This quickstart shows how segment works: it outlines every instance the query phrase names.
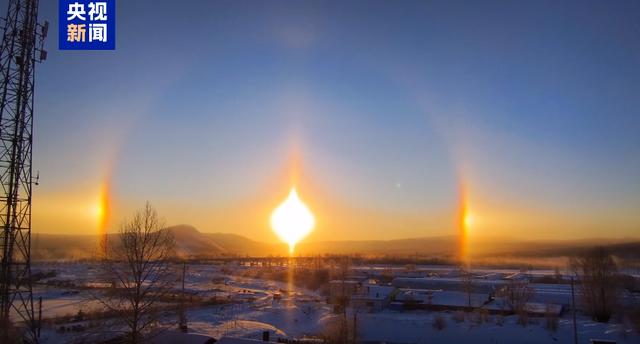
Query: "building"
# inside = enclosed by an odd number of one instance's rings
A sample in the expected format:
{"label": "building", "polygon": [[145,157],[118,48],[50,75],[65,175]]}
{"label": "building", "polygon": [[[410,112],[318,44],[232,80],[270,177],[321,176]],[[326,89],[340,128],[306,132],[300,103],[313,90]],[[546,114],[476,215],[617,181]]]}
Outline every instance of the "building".
{"label": "building", "polygon": [[[562,313],[564,309],[563,305],[559,304],[534,302],[526,302],[525,308],[528,315],[534,317],[543,317],[552,316],[559,317]],[[502,314],[506,315],[513,314],[514,311],[503,298],[495,298],[495,299],[483,306],[482,308],[493,314]]]}
{"label": "building", "polygon": [[364,310],[371,312],[381,311],[387,307],[393,299],[397,290],[394,286],[385,286],[373,284],[365,284],[351,297],[351,304],[354,309]]}
{"label": "building", "polygon": [[[415,278],[397,277],[391,283],[392,285],[400,289],[440,290],[464,292],[466,287],[461,278],[443,278],[439,277],[433,278]],[[502,286],[506,284],[506,281],[500,280],[495,280],[473,279],[472,284],[473,292],[494,295],[497,290]]]}
{"label": "building", "polygon": [[396,297],[392,307],[393,309],[400,310],[424,309],[437,311],[448,310],[471,310],[480,308],[491,301],[491,295],[482,293],[469,293],[457,291],[406,289],[400,291]]}

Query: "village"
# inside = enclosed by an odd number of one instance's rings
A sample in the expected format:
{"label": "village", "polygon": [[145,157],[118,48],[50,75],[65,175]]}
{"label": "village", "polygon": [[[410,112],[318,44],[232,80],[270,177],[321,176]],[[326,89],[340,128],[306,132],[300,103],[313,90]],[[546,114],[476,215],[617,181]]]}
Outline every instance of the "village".
{"label": "village", "polygon": [[[619,314],[608,323],[593,322],[580,304],[580,289],[572,285],[571,273],[562,269],[531,269],[481,268],[467,269],[446,265],[429,265],[353,264],[348,257],[329,258],[212,260],[175,264],[175,268],[185,276],[176,280],[173,294],[162,302],[163,311],[152,343],[253,343],[257,341],[295,343],[338,342],[337,336],[346,334],[353,343],[428,343],[441,341],[479,343],[571,342],[575,334],[581,343],[596,340],[606,343],[633,343],[640,340],[640,334]],[[33,268],[40,277],[34,289],[34,298],[41,298],[43,343],[91,342],[118,331],[108,325],[111,315],[102,311],[99,294],[108,292],[109,285],[96,284],[98,270],[91,262],[69,262],[65,263],[42,263]],[[623,291],[620,296],[622,305],[637,304],[640,299],[637,289]],[[628,271],[629,276],[637,283],[637,271]]]}

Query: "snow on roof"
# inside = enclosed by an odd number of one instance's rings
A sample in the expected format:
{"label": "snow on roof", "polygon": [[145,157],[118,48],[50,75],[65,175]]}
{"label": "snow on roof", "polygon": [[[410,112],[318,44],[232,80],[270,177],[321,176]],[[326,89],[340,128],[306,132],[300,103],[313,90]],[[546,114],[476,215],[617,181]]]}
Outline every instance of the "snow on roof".
{"label": "snow on roof", "polygon": [[489,294],[471,293],[470,295],[464,292],[452,291],[437,291],[433,293],[428,302],[432,305],[444,306],[463,307],[467,307],[469,304],[469,295],[471,299],[471,307],[479,307],[485,304],[489,299]]}
{"label": "snow on roof", "polygon": [[[465,292],[457,291],[429,290],[431,291],[419,290],[403,290],[401,294],[397,296],[397,300],[409,301],[412,300],[420,302],[427,305],[451,307],[465,307],[469,306],[469,294]],[[480,307],[489,301],[489,294],[479,293],[471,293],[471,307]]]}
{"label": "snow on roof", "polygon": [[376,299],[384,299],[388,297],[393,293],[396,288],[392,286],[370,285],[366,285],[364,291],[365,289],[365,296],[369,298]]}
{"label": "snow on roof", "polygon": [[[397,277],[391,282],[393,286],[400,288],[423,289],[430,289],[435,290],[440,289],[462,291],[464,288],[464,284],[462,278],[442,278],[438,277],[418,278],[411,278]],[[493,292],[494,290],[499,288],[507,282],[499,280],[494,280],[472,279],[472,287],[475,292],[488,293]]]}
{"label": "snow on roof", "polygon": [[530,302],[526,304],[526,308],[529,313],[540,314],[540,315],[549,314],[559,315],[562,311],[562,306],[557,304],[548,304],[542,303]]}
{"label": "snow on roof", "polygon": [[351,280],[333,280],[328,283],[333,284],[343,284],[341,283],[348,284],[357,284],[361,283],[359,281]]}

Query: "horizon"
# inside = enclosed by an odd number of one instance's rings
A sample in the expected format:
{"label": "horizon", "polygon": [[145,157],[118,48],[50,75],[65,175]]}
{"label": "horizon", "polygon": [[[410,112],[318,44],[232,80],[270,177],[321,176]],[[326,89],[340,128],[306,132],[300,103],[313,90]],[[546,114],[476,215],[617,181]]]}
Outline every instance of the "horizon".
{"label": "horizon", "polygon": [[[620,237],[606,236],[599,236],[580,238],[564,238],[560,239],[548,238],[538,238],[534,239],[528,238],[521,238],[504,236],[498,237],[483,237],[482,241],[499,239],[503,242],[518,242],[522,243],[526,242],[537,243],[576,243],[580,242],[591,243],[603,240],[608,241],[602,244],[622,243],[640,241],[640,236],[624,236]],[[429,239],[444,238],[457,240],[459,235],[453,234],[441,234],[443,235],[421,236],[386,239],[356,239],[328,240],[311,240],[307,237],[302,239],[297,243],[301,245],[328,242],[380,242],[397,241],[417,239]],[[202,234],[235,235],[255,242],[272,245],[277,244],[285,246],[288,244],[278,239],[270,241],[262,240],[238,233],[231,232],[211,231],[201,230],[191,225],[182,223],[183,224],[168,225],[163,228],[170,229],[189,227]],[[95,237],[97,241],[101,233],[67,233],[45,232],[34,232],[36,236],[40,234],[47,235],[76,236],[80,236]],[[113,231],[106,233],[109,235],[119,235],[119,231]]]}

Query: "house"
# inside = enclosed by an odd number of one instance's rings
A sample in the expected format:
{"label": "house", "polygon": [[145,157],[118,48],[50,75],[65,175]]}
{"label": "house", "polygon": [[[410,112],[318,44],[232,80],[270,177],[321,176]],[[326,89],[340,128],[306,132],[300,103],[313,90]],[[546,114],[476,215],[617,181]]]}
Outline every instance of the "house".
{"label": "house", "polygon": [[[452,291],[457,291],[464,292],[466,287],[465,284],[461,278],[451,277],[440,278],[442,277],[415,278],[397,277],[390,283],[394,286],[401,289],[441,290]],[[494,295],[497,289],[498,289],[507,282],[504,281],[496,280],[472,279],[472,288],[475,293],[489,294]]]}
{"label": "house", "polygon": [[559,317],[563,310],[563,306],[556,304],[549,304],[532,302],[528,302],[525,306],[529,315],[538,317],[549,316]]}
{"label": "house", "polygon": [[361,287],[357,293],[352,296],[351,300],[351,304],[354,309],[365,309],[370,312],[380,311],[386,308],[392,300],[397,288],[392,286],[388,286],[372,284],[366,284]]}
{"label": "house", "polygon": [[369,278],[369,274],[367,272],[358,270],[351,270],[346,277],[346,279],[350,280],[359,281],[363,281]]}
{"label": "house", "polygon": [[433,310],[471,310],[480,308],[491,300],[490,294],[480,293],[471,293],[456,291],[437,291],[432,293],[431,297],[427,301],[427,308]]}
{"label": "house", "polygon": [[457,291],[439,290],[424,290],[406,289],[400,291],[396,298],[392,308],[408,310],[413,309],[424,309],[440,311],[443,310],[467,310],[480,308],[491,300],[491,295],[482,293],[469,293]]}
{"label": "house", "polygon": [[[529,285],[533,291],[532,302],[543,303],[550,303],[568,306],[572,304],[571,291],[571,284],[545,284],[537,283]],[[581,291],[577,288],[575,289],[576,300],[580,298]]]}
{"label": "house", "polygon": [[425,309],[429,298],[433,291],[433,290],[405,289],[399,291],[390,305],[391,309],[400,311],[405,310]]}
{"label": "house", "polygon": [[[564,309],[563,305],[551,303],[532,302],[528,302],[524,305],[528,315],[534,317],[539,317],[552,316],[559,317],[562,313]],[[499,297],[484,305],[482,308],[493,314],[513,314],[514,310],[512,308],[504,298]]]}

